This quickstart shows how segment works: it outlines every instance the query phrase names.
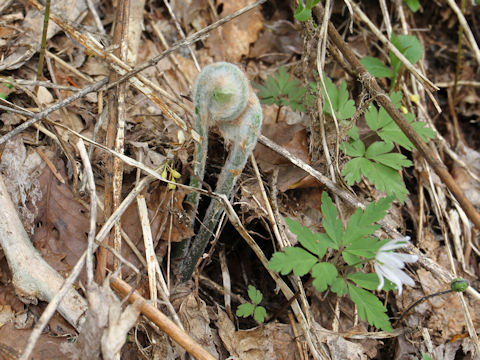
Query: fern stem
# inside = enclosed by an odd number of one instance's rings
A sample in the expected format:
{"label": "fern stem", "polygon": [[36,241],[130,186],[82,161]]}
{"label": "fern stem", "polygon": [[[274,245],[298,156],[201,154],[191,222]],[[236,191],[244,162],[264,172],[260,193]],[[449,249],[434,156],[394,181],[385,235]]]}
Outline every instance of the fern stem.
{"label": "fern stem", "polygon": [[[228,195],[232,192],[238,178],[241,174],[250,154],[254,148],[260,131],[262,120],[262,112],[258,99],[249,85],[246,76],[239,68],[232,64],[223,62],[219,62],[208,66],[199,74],[195,83],[194,96],[196,119],[195,126],[197,131],[202,137],[202,141],[196,145],[194,160],[194,172],[189,185],[199,188],[204,175],[208,148],[208,131],[210,126],[217,125],[223,136],[230,144],[230,152],[218,178],[215,191],[222,194]],[[201,227],[191,247],[188,242],[183,244],[184,258],[180,266],[180,271],[184,282],[190,278],[200,257],[205,249],[222,212],[222,207],[218,201],[212,200],[207,210]],[[197,208],[199,200],[199,193],[190,193],[186,199]]]}

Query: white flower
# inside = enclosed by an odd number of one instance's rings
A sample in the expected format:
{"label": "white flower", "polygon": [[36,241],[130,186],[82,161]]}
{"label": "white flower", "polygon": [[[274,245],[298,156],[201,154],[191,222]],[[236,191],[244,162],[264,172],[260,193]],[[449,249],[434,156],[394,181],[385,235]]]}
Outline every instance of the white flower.
{"label": "white flower", "polygon": [[408,244],[410,237],[406,237],[392,240],[381,246],[376,255],[374,267],[380,282],[378,290],[382,289],[384,285],[384,277],[396,284],[400,296],[402,292],[402,285],[405,284],[412,286],[416,285],[415,284],[414,280],[401,270],[405,267],[405,263],[412,263],[418,261],[418,256],[394,252],[393,250],[403,247]]}

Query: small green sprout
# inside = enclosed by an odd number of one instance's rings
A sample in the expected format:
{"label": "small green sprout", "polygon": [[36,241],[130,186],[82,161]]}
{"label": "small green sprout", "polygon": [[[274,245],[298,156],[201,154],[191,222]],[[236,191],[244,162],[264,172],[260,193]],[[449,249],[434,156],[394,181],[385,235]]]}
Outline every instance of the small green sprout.
{"label": "small green sprout", "polygon": [[262,293],[253,286],[249,284],[248,289],[248,293],[251,303],[246,303],[242,304],[237,308],[236,315],[245,318],[253,315],[253,317],[257,323],[261,324],[265,321],[266,315],[266,309],[262,306],[259,305],[263,297]]}
{"label": "small green sprout", "polygon": [[[410,9],[414,13],[418,11],[420,6],[419,0],[404,0],[404,1]],[[480,0],[477,0],[477,4],[478,2]]]}
{"label": "small green sprout", "polygon": [[288,106],[295,111],[305,111],[305,107],[302,103],[307,90],[307,88],[301,86],[299,79],[291,79],[285,67],[281,66],[272,76],[268,76],[264,86],[253,82],[254,87],[259,90],[258,96],[262,103],[272,105],[270,104],[275,104],[280,107],[284,106]]}
{"label": "small green sprout", "polygon": [[[168,161],[167,161],[164,166],[162,173],[161,172],[161,177],[167,180],[174,182],[181,177],[181,174],[170,166]],[[171,183],[168,183],[168,190],[172,190],[176,189],[176,185]]]}
{"label": "small green sprout", "polygon": [[303,2],[303,0],[300,0],[297,8],[295,12],[294,17],[299,21],[304,22],[309,20],[312,19],[312,10],[314,6],[320,2],[320,0],[306,0],[306,3],[304,7]]}

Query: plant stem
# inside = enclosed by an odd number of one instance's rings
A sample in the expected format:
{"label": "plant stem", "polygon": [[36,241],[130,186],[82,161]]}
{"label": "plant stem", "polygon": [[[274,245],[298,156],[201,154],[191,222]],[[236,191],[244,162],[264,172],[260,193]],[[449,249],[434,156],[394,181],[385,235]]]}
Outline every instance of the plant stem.
{"label": "plant stem", "polygon": [[37,80],[40,80],[42,76],[43,72],[44,58],[45,56],[46,44],[48,29],[50,13],[50,8],[51,0],[47,0],[45,5],[44,12],[44,19],[42,36],[40,54],[38,67],[37,72]]}
{"label": "plant stem", "polygon": [[[195,126],[196,130],[202,137],[202,141],[196,145],[194,159],[194,172],[191,178],[190,185],[199,188],[204,175],[208,148],[208,131],[210,126],[217,124],[226,140],[230,143],[230,152],[218,179],[215,191],[218,193],[228,195],[232,192],[238,178],[241,174],[250,154],[254,148],[260,131],[262,119],[262,111],[258,99],[252,90],[243,72],[237,67],[229,63],[219,62],[206,67],[198,76],[195,85],[195,93],[194,97],[196,118]],[[201,227],[191,247],[189,238],[180,245],[184,261],[179,265],[183,281],[189,280],[210,239],[222,210],[220,203],[216,200],[212,200],[207,210]],[[192,219],[199,202],[199,193],[190,193],[186,199],[195,206],[190,214]]]}

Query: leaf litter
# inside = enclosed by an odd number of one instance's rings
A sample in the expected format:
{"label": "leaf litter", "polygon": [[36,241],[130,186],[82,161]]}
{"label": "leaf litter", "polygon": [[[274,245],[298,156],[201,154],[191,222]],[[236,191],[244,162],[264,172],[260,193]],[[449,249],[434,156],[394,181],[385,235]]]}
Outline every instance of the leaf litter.
{"label": "leaf litter", "polygon": [[[320,126],[308,116],[318,117],[314,104],[308,115],[300,113],[309,82],[316,80],[311,70],[304,67],[312,59],[315,43],[299,39],[310,30],[293,19],[294,11],[272,1],[212,32],[206,40],[191,46],[201,65],[220,60],[242,63],[250,78],[268,90],[270,76],[280,70],[281,78],[293,80],[302,93],[287,97],[295,103],[264,104],[266,122],[262,133],[307,163],[328,174],[321,145],[315,141]],[[68,274],[85,248],[88,228],[88,210],[79,203],[72,186],[71,165],[58,147],[42,135],[37,140],[30,130],[8,143],[2,154],[2,175],[8,179],[25,227],[32,232],[32,240],[47,261],[63,274]],[[473,358],[473,346],[469,338],[456,294],[431,299],[416,308],[406,319],[406,326],[428,329],[429,339],[419,331],[392,339],[351,339],[344,334],[351,329],[360,329],[356,335],[366,336],[370,333],[362,322],[355,327],[356,310],[346,298],[337,302],[327,294],[311,294],[312,314],[331,313],[325,317],[317,315],[314,322],[318,332],[337,327],[330,336],[318,335],[334,359],[354,358],[379,359],[395,355],[397,359],[417,358],[428,351],[436,359]],[[478,183],[471,175],[478,176],[478,140],[475,136],[479,111],[478,87],[461,84],[454,105],[460,121],[455,125],[449,117],[448,98],[455,71],[455,58],[457,17],[448,7],[435,4],[414,14],[404,6],[407,24],[413,28],[432,28],[427,32],[419,32],[425,53],[422,61],[430,80],[447,83],[435,96],[444,113],[437,115],[431,103],[424,99],[418,117],[432,117],[435,125],[466,166],[454,161],[447,164],[467,196],[478,206]],[[308,353],[304,350],[301,328],[295,329],[284,314],[263,327],[248,319],[230,319],[223,309],[223,292],[194,288],[190,283],[181,301],[172,301],[187,331],[212,353],[223,358],[234,356],[240,358],[299,359]],[[181,143],[177,126],[141,95],[129,89],[126,152],[141,157],[151,166],[176,158],[175,167],[182,175],[181,182],[187,182],[192,142]],[[403,172],[409,192],[405,207],[393,217],[396,227],[405,228],[419,240],[416,245],[441,266],[451,270],[444,237],[440,229],[442,218],[434,208],[433,191],[445,192],[443,185],[433,176],[434,189],[430,189],[428,173],[417,156],[397,149],[396,158],[385,161],[413,161],[416,170]],[[277,213],[299,218],[313,228],[319,229],[322,188],[306,174],[280,156],[259,145],[255,154],[265,180],[270,181],[276,169],[281,168],[277,180],[268,191],[279,191]],[[157,182],[146,191],[150,222],[158,257],[169,258],[169,245],[193,234],[186,217],[189,204],[184,201],[186,193],[179,188],[173,193]],[[274,285],[256,260],[242,261],[242,254],[251,254],[239,244],[235,231],[227,224],[219,240],[232,254],[228,264],[232,278],[232,291],[246,297],[248,285],[252,283],[263,292],[263,303],[269,315],[279,309],[285,300],[274,293]],[[146,72],[154,82],[171,93],[185,108],[169,103],[180,115],[189,120],[191,88],[197,70],[188,51],[184,48]],[[187,35],[253,2],[204,1],[171,1],[174,13]],[[265,224],[271,219],[264,211],[268,206],[252,180],[252,173],[247,168],[239,211],[265,251],[271,252],[270,230]],[[6,324],[0,327],[1,343],[19,353],[23,349],[29,330],[13,330],[14,317],[24,318],[24,328],[32,328],[34,313],[37,317],[41,308],[14,303],[10,296],[0,296]],[[99,58],[83,54],[80,46],[53,26],[49,42],[52,50],[68,49],[63,59],[91,78],[107,75],[109,69]],[[149,4],[148,15],[152,20],[140,45],[139,61],[147,60],[163,50],[151,24],[157,24],[171,46],[180,37],[166,7]],[[38,44],[39,34],[26,32],[9,47],[2,75],[33,80],[37,46],[27,49],[22,45],[30,35],[28,42]],[[411,271],[418,285],[385,302],[391,316],[403,311],[417,298],[444,289],[446,285],[428,270],[412,266]],[[471,280],[478,276],[478,236],[456,233],[465,256],[455,260],[456,270]],[[149,354],[167,354],[165,358],[179,358],[184,353],[164,337],[160,337],[150,325],[142,322],[141,337],[129,342],[139,353],[146,354],[150,339],[163,341],[164,349],[156,344]],[[100,296],[106,307],[99,312],[108,316],[113,339],[126,338],[137,317],[135,312],[124,324],[118,302],[109,294]],[[68,111],[77,115],[69,125],[84,134],[92,134],[96,116],[96,97],[90,97],[88,102],[80,101]],[[332,59],[328,59],[324,71],[333,81],[328,86],[349,91],[358,106],[361,91]],[[370,46],[373,35],[358,21],[354,19],[354,34],[346,34],[346,40],[362,54],[379,57],[378,48]],[[144,249],[136,208],[132,205],[122,217],[122,226],[142,254]],[[50,340],[43,334],[34,354],[41,358],[61,358],[60,339]],[[60,85],[84,84],[72,70],[53,62],[54,73]],[[95,148],[93,160],[99,195],[103,195],[105,154]],[[377,200],[380,195],[367,179],[356,184],[354,190],[361,200]],[[39,144],[67,183],[62,185],[31,149]],[[3,91],[10,101],[27,108],[34,106],[21,88]],[[214,252],[202,274],[220,285],[218,260]],[[225,147],[215,136],[210,157],[212,164],[222,164]],[[479,66],[467,54],[462,67],[463,80],[473,78]],[[367,144],[365,151],[381,139],[386,142],[397,128],[389,129],[390,124],[378,130],[378,137]],[[475,327],[479,328],[478,301],[466,297]],[[20,120],[8,113],[1,113],[3,132],[11,128]],[[125,167],[124,193],[134,185],[134,168]],[[335,156],[335,133],[331,124],[327,124],[328,145]],[[364,3],[372,19],[380,22],[383,17],[377,7]],[[110,340],[111,349],[103,352],[105,359],[114,355],[124,343]],[[337,3],[333,11],[332,20],[337,27],[345,18]],[[140,269],[141,264],[124,244],[121,252]],[[474,20],[479,8],[468,4],[466,18]],[[41,88],[47,96],[39,103],[48,104],[50,96],[58,97],[54,90]],[[16,19],[16,25],[25,30],[33,28],[21,19]],[[348,160],[340,151],[339,169],[344,169]],[[353,114],[347,109],[336,114],[340,120]],[[90,330],[108,326],[106,321],[89,325]],[[110,5],[97,3],[103,16]],[[7,274],[1,277],[2,292],[8,283]],[[472,230],[462,219],[459,231]],[[104,124],[98,138],[101,143],[107,131]],[[93,27],[93,20],[87,16],[82,24]],[[409,79],[404,73],[400,83],[408,87]],[[13,31],[2,33],[2,39],[15,36]],[[413,149],[407,139],[401,145],[407,150]],[[390,57],[393,72],[399,62]],[[34,19],[39,24],[43,21],[39,12]],[[134,355],[124,349],[123,359]],[[112,18],[105,15],[105,23],[111,24]],[[64,122],[58,112],[53,119]],[[100,225],[106,220],[99,216],[96,222]],[[362,119],[369,123],[369,110]],[[83,276],[77,287],[86,285]],[[141,287],[144,296],[148,297],[146,287]],[[385,51],[382,61],[389,61]],[[386,90],[388,82],[380,82]],[[90,311],[100,311],[92,305]],[[219,172],[212,166],[212,174]]]}

